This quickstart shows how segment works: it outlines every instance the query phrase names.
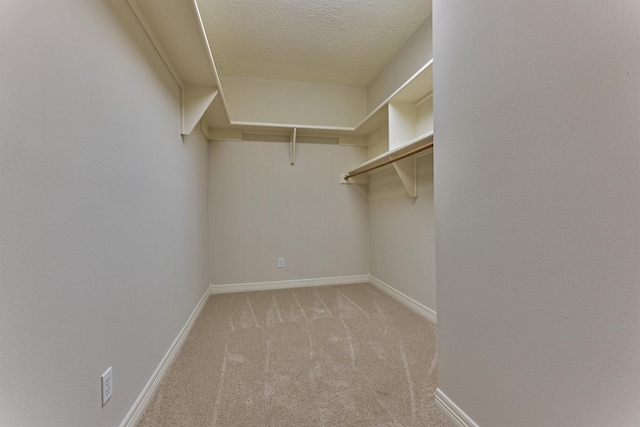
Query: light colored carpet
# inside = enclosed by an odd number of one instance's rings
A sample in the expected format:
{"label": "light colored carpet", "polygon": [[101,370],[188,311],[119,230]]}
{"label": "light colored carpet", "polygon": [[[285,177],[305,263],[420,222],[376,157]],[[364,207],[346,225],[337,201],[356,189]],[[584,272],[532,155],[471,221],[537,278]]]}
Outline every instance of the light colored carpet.
{"label": "light colored carpet", "polygon": [[210,297],[175,360],[139,422],[140,426],[454,426],[434,405],[434,392],[437,385],[436,362],[436,338],[434,326],[369,284],[351,285],[216,295]]}

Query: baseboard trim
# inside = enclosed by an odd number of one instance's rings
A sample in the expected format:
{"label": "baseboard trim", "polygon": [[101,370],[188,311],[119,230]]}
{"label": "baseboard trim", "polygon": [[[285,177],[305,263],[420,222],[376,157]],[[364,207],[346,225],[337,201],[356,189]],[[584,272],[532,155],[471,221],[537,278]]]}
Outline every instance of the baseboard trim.
{"label": "baseboard trim", "polygon": [[441,411],[459,427],[478,427],[478,425],[444,393],[438,387],[435,392],[435,403]]}
{"label": "baseboard trim", "polygon": [[369,280],[373,285],[413,311],[426,319],[435,325],[437,324],[437,312],[420,303],[389,285],[370,275]]}
{"label": "baseboard trim", "polygon": [[194,323],[204,306],[210,293],[210,289],[208,287],[206,291],[172,344],[138,397],[120,425],[120,427],[132,427],[137,424],[160,383],[177,354]]}
{"label": "baseboard trim", "polygon": [[353,276],[348,276],[308,279],[280,281],[247,283],[216,285],[210,285],[210,294],[216,294],[255,291],[283,289],[335,285],[362,283],[369,283],[369,275],[355,275]]}

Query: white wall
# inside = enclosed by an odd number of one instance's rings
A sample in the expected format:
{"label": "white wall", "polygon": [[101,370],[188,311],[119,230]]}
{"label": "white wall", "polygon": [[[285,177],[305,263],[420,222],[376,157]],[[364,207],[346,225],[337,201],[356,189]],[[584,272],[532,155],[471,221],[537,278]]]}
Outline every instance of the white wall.
{"label": "white wall", "polygon": [[[280,143],[215,141],[209,144],[210,179],[209,183],[210,245],[211,282],[215,285],[333,277],[368,274],[368,222],[366,186],[339,184],[340,174],[365,160],[366,148],[323,144],[296,144],[296,165],[289,165],[289,144]],[[285,257],[285,268],[277,268],[278,257]]]}
{"label": "white wall", "polygon": [[255,78],[236,76],[221,76],[230,115],[232,121],[313,126],[343,127],[354,128],[367,114],[367,92],[365,87]]}
{"label": "white wall", "polygon": [[[208,287],[207,194],[207,145],[200,131],[182,140],[179,127],[179,91],[126,2],[0,0],[0,8],[0,194],[0,425],[118,426]],[[113,365],[114,394],[105,407],[101,406],[100,374]]]}
{"label": "white wall", "polygon": [[433,155],[418,157],[418,198],[410,197],[394,169],[390,168],[369,176],[370,265],[371,275],[431,309],[436,311],[435,254],[433,163]]}
{"label": "white wall", "polygon": [[481,426],[640,426],[640,291],[640,43],[640,3],[631,1],[521,1],[481,2],[449,0],[434,2],[434,104],[437,145],[435,155],[436,258],[438,304],[439,388]]}
{"label": "white wall", "polygon": [[432,58],[432,17],[430,16],[425,21],[414,33],[411,37],[370,83],[367,88],[367,112],[371,112],[383,102],[396,90]]}

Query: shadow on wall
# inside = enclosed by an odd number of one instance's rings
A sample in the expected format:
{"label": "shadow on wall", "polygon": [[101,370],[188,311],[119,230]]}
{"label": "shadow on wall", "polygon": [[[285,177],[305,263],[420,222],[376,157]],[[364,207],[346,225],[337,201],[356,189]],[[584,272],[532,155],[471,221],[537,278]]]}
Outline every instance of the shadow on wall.
{"label": "shadow on wall", "polygon": [[[109,13],[125,32],[133,47],[134,45],[141,59],[142,57],[152,74],[156,75],[163,88],[165,88],[169,95],[173,96],[177,84],[168,69],[165,63],[155,49],[152,50],[144,47],[152,43],[129,4],[124,1],[120,2],[110,1],[103,1],[99,4],[103,5],[104,10]],[[180,121],[180,117],[177,115],[176,122],[179,130]]]}

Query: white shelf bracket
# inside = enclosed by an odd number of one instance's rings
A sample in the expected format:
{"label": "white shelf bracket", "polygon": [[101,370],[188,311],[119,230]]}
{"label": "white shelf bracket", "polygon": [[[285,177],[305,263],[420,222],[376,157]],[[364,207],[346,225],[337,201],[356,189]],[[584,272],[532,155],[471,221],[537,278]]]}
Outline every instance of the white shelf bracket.
{"label": "white shelf bracket", "polygon": [[204,114],[207,109],[218,93],[218,89],[213,87],[192,86],[186,85],[181,89],[181,123],[182,127],[181,132],[184,136],[191,133]]}
{"label": "white shelf bracket", "polygon": [[393,163],[394,168],[400,178],[408,193],[410,197],[417,198],[417,160],[415,156],[412,156],[405,159]]}
{"label": "white shelf bracket", "polygon": [[290,143],[290,164],[293,165],[295,164],[295,148],[297,132],[297,128],[294,128],[291,136]]}
{"label": "white shelf bracket", "polygon": [[350,178],[349,180],[345,179],[346,172],[341,172],[340,175],[339,180],[340,184],[359,185],[367,185],[369,181],[368,176],[367,174],[358,175],[358,176]]}

